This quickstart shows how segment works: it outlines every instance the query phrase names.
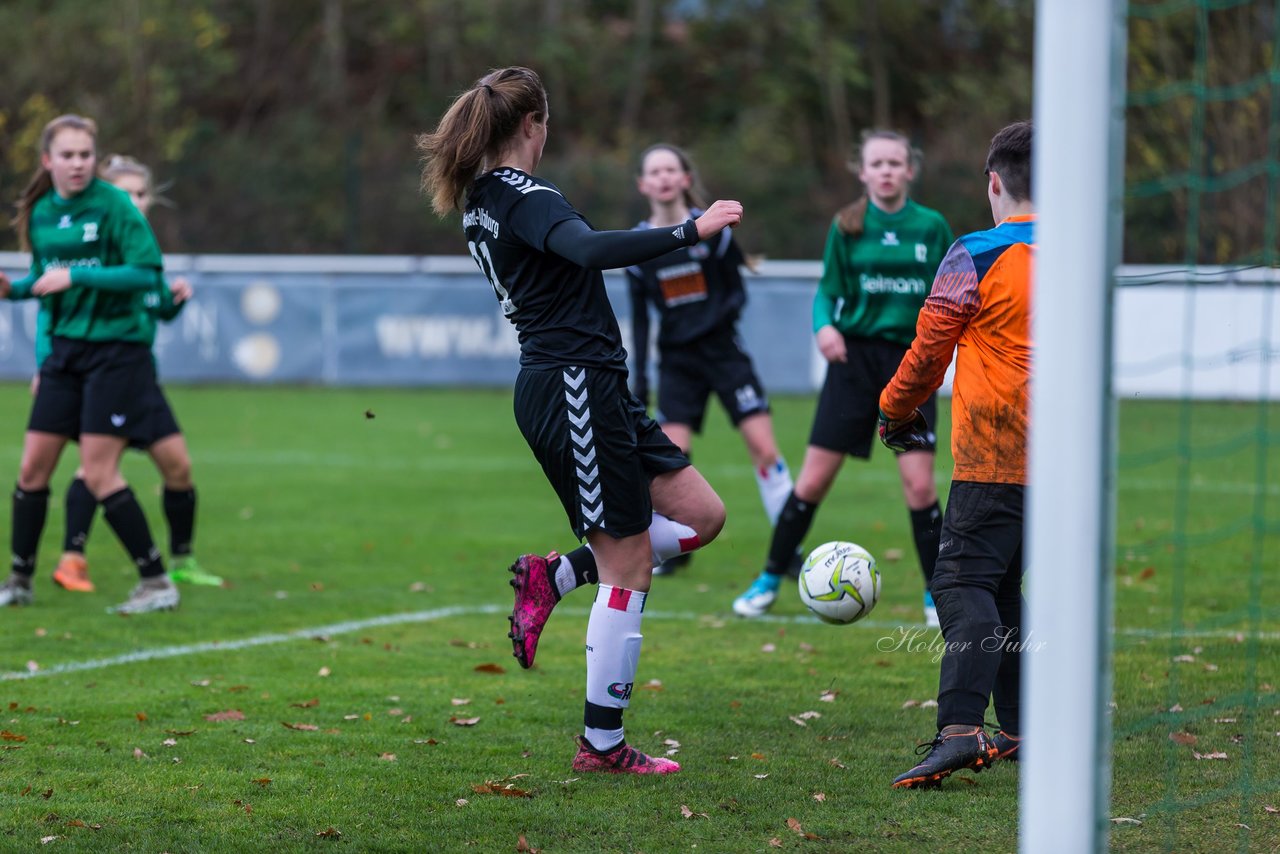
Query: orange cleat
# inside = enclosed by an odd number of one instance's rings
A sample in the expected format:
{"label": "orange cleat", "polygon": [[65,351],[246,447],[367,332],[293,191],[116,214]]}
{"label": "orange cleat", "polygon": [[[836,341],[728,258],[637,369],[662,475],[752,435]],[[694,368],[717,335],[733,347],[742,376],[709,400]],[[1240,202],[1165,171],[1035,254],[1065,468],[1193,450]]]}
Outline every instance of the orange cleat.
{"label": "orange cleat", "polygon": [[79,592],[94,592],[95,587],[88,575],[87,561],[83,556],[72,553],[65,553],[60,560],[56,569],[53,574],[53,581],[68,591]]}

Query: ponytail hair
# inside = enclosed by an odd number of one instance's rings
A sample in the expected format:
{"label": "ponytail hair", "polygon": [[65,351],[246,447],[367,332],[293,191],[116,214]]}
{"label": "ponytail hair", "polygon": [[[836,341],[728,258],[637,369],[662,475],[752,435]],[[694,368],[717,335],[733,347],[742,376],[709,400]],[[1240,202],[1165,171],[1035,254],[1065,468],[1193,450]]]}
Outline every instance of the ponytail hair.
{"label": "ponytail hair", "polygon": [[[52,179],[49,171],[44,167],[43,162],[38,162],[36,169],[21,194],[16,205],[16,213],[12,221],[13,226],[18,234],[20,246],[24,251],[29,251],[31,247],[29,235],[30,215],[37,200],[52,188]],[[96,144],[98,130],[95,122],[91,119],[73,114],[67,114],[57,117],[46,124],[41,133],[39,145],[40,155],[48,154],[53,140],[60,131],[67,129],[84,131],[91,136]]]}
{"label": "ponytail hair", "polygon": [[[903,134],[896,131],[884,129],[871,129],[863,131],[857,151],[857,157],[848,162],[847,167],[856,175],[860,172],[866,147],[869,142],[882,139],[900,143],[906,151],[909,165],[914,169],[918,169],[922,161],[922,152],[911,144],[910,140]],[[863,234],[865,217],[869,203],[869,198],[865,190],[857,200],[843,208],[836,215],[837,226],[846,235],[856,238]]]}
{"label": "ponytail hair", "polygon": [[514,66],[489,72],[455,99],[432,132],[420,134],[416,139],[416,147],[422,158],[421,189],[431,200],[433,210],[442,217],[463,207],[466,193],[486,162],[497,160],[506,145],[517,133],[525,116],[532,113],[537,120],[545,120],[548,108],[546,91],[538,75],[528,68]]}

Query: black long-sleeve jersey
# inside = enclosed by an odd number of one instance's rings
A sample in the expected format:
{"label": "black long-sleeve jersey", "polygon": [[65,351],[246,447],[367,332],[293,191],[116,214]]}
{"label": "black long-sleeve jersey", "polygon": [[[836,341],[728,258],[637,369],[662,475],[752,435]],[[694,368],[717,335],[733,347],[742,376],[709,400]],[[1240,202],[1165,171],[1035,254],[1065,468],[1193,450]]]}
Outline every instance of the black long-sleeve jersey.
{"label": "black long-sleeve jersey", "polygon": [[[717,332],[732,332],[747,299],[740,269],[745,260],[729,229],[725,228],[717,235],[688,247],[680,248],[654,259],[628,267],[627,274],[632,302],[633,339],[636,350],[636,376],[643,377],[647,361],[647,345],[649,334],[649,305],[656,307],[660,322],[658,336],[659,351],[685,345]],[[639,231],[650,230],[648,222],[642,222],[634,228]],[[702,212],[694,210],[693,217]]]}
{"label": "black long-sleeve jersey", "polygon": [[639,231],[595,232],[554,185],[516,169],[504,168],[481,175],[474,183],[464,208],[463,227],[471,254],[493,288],[505,315],[516,326],[523,367],[585,366],[626,371],[626,354],[616,319],[606,293],[601,270],[634,265],[699,240],[692,220],[674,228]]}

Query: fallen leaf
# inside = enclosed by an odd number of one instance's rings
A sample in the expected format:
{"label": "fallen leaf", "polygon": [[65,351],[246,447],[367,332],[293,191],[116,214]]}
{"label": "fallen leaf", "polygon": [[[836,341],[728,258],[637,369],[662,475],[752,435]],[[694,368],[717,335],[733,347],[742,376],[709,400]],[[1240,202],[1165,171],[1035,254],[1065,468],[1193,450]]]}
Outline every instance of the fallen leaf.
{"label": "fallen leaf", "polygon": [[163,741],[162,744],[164,746],[175,746],[177,743],[176,739],[168,738]]}
{"label": "fallen leaf", "polygon": [[25,796],[32,791],[32,785],[28,785],[20,791],[20,796]]}
{"label": "fallen leaf", "polygon": [[54,788],[50,788],[41,793],[42,798],[46,800],[50,799],[54,793]]}
{"label": "fallen leaf", "polygon": [[243,712],[237,709],[232,709],[210,714],[204,716],[207,721],[215,722],[244,720],[245,716]]}
{"label": "fallen leaf", "polygon": [[1175,704],[1168,709],[1168,713],[1179,713],[1183,711],[1183,707],[1179,704]]}
{"label": "fallen leaf", "polygon": [[883,559],[887,562],[894,562],[901,561],[904,557],[905,553],[903,549],[897,548],[890,548],[885,550],[882,554]]}
{"label": "fallen leaf", "polygon": [[903,709],[916,707],[920,705],[920,701],[912,699],[909,699],[902,703],[901,707]]}
{"label": "fallen leaf", "polygon": [[1117,824],[1130,825],[1138,826],[1144,824],[1141,820],[1129,817],[1113,817],[1110,822]]}
{"label": "fallen leaf", "polygon": [[144,712],[137,712],[135,716],[139,722],[144,722],[148,720],[148,715]]}
{"label": "fallen leaf", "polygon": [[1186,654],[1174,656],[1172,660],[1178,663],[1191,663],[1196,661],[1195,656]]}
{"label": "fallen leaf", "polygon": [[331,673],[330,667],[324,666],[318,670],[318,676],[323,677],[328,677]]}
{"label": "fallen leaf", "polygon": [[771,847],[778,848],[782,848],[782,840],[776,837],[774,837],[769,839],[768,843]]}
{"label": "fallen leaf", "polygon": [[319,705],[319,701],[318,698],[312,698],[305,701],[291,703],[289,706],[299,708],[311,708]]}
{"label": "fallen leaf", "polygon": [[505,781],[486,781],[485,783],[471,786],[474,792],[481,794],[496,794],[505,797],[532,797],[532,793],[526,790],[520,789]]}
{"label": "fallen leaf", "polygon": [[340,831],[333,827],[328,827],[327,829],[316,833],[317,837],[338,839],[336,838],[341,838],[342,834]]}
{"label": "fallen leaf", "polygon": [[468,727],[476,725],[480,721],[480,717],[466,718],[461,718],[454,716],[450,716],[449,722],[461,727]]}
{"label": "fallen leaf", "polygon": [[292,723],[281,721],[283,726],[290,729],[302,731],[318,731],[319,729],[318,725],[303,723]]}
{"label": "fallen leaf", "polygon": [[404,714],[403,710],[399,708],[388,709],[387,714],[389,715],[398,717]]}
{"label": "fallen leaf", "polygon": [[757,779],[767,779],[769,775],[768,773],[763,773],[765,774],[760,774],[752,775]]}
{"label": "fallen leaf", "polygon": [[813,799],[818,802],[825,802],[826,798],[825,793],[819,792],[812,795]]}
{"label": "fallen leaf", "polygon": [[141,748],[134,748],[133,755],[135,759],[139,759],[148,758]]}
{"label": "fallen leaf", "polygon": [[61,837],[55,835],[41,837],[40,841],[42,845],[48,844],[56,840]]}
{"label": "fallen leaf", "polygon": [[26,742],[28,738],[24,735],[20,735],[6,730],[0,731],[0,740],[20,742]]}
{"label": "fallen leaf", "polygon": [[542,849],[535,848],[530,845],[523,834],[520,834],[517,841],[516,850],[517,854],[538,854]]}
{"label": "fallen leaf", "polygon": [[766,653],[772,653],[776,651],[776,645],[772,643],[765,643],[761,648],[761,652]]}
{"label": "fallen leaf", "polygon": [[1232,723],[1236,723],[1238,719],[1229,717],[1223,718],[1215,718],[1212,722],[1221,724]]}
{"label": "fallen leaf", "polygon": [[1220,669],[1218,665],[1211,663],[1206,663],[1203,665],[1203,669],[1208,672],[1214,672]]}
{"label": "fallen leaf", "polygon": [[1228,759],[1228,755],[1224,752],[1215,752],[1203,754],[1193,751],[1193,755],[1196,760],[1224,760]]}
{"label": "fallen leaf", "polygon": [[504,668],[500,665],[495,663],[487,663],[478,665],[474,668],[474,672],[498,674],[502,674],[506,672]]}
{"label": "fallen leaf", "polygon": [[820,712],[810,710],[801,713],[796,716],[802,720],[809,720],[822,717]]}
{"label": "fallen leaf", "polygon": [[451,705],[456,706],[464,706],[470,704],[472,701],[468,698],[451,698]]}
{"label": "fallen leaf", "polygon": [[239,684],[227,687],[226,691],[234,693],[238,693],[250,690],[250,685]]}
{"label": "fallen leaf", "polygon": [[829,760],[829,764],[841,769],[845,769],[848,767],[837,758],[834,757]]}
{"label": "fallen leaf", "polygon": [[1195,735],[1188,733],[1183,732],[1179,733],[1170,733],[1169,738],[1177,744],[1186,745],[1195,745],[1197,742],[1197,738]]}
{"label": "fallen leaf", "polygon": [[249,744],[254,744],[257,742],[253,739],[247,738],[245,740],[244,738],[244,743]]}
{"label": "fallen leaf", "polygon": [[429,738],[427,739],[418,739],[414,740],[414,744],[418,744],[435,745],[439,742],[433,738]]}
{"label": "fallen leaf", "polygon": [[691,819],[696,817],[709,818],[708,813],[697,813],[691,810],[687,805],[681,804],[680,809],[681,815],[686,819]]}
{"label": "fallen leaf", "polygon": [[937,708],[938,704],[937,699],[931,699],[924,701],[920,704],[920,708],[924,709],[933,708]]}
{"label": "fallen leaf", "polygon": [[759,760],[763,760],[767,757],[761,753],[753,753],[749,755],[753,759]]}
{"label": "fallen leaf", "polygon": [[805,721],[800,718],[796,716],[789,716],[789,718],[792,722],[801,727],[807,727],[808,725]]}
{"label": "fallen leaf", "polygon": [[815,834],[804,831],[799,821],[794,818],[788,818],[786,823],[789,829],[806,839],[814,840],[821,838]]}
{"label": "fallen leaf", "polygon": [[1140,572],[1139,577],[1140,580],[1146,580],[1152,577],[1156,574],[1155,567],[1147,566]]}
{"label": "fallen leaf", "polygon": [[1271,814],[1275,814],[1280,813],[1280,809],[1269,805],[1264,805],[1264,812]]}
{"label": "fallen leaf", "polygon": [[40,665],[34,660],[30,660],[26,662],[26,667],[28,671],[33,673],[38,671],[40,669]]}
{"label": "fallen leaf", "polygon": [[839,692],[832,690],[826,690],[820,695],[819,700],[823,702],[834,702]]}
{"label": "fallen leaf", "polygon": [[462,798],[458,798],[460,799],[456,799],[455,804],[460,807],[467,805],[469,803],[468,799]]}
{"label": "fallen leaf", "polygon": [[252,780],[252,782],[264,788],[272,782],[271,778],[262,777]]}
{"label": "fallen leaf", "polygon": [[355,720],[359,719],[360,715],[356,714],[348,714],[343,716],[343,720]]}
{"label": "fallen leaf", "polygon": [[393,753],[382,753],[379,758],[385,761],[393,762],[397,761],[397,756]]}

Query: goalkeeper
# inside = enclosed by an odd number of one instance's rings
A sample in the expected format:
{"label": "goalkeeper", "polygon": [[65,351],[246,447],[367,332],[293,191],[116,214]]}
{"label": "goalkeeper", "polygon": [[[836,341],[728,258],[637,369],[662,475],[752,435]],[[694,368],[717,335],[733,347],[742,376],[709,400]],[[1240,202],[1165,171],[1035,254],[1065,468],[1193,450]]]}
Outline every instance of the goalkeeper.
{"label": "goalkeeper", "polygon": [[[928,446],[928,426],[917,408],[940,386],[954,350],[957,354],[952,407],[952,446],[955,463],[932,585],[945,646],[939,682],[937,733],[921,763],[894,779],[894,788],[933,787],[957,769],[982,770],[998,758],[1017,760],[1020,669],[1023,555],[1023,511],[1026,476],[1031,280],[1035,219],[1031,193],[1032,125],[1021,121],[1003,129],[993,138],[986,162],[987,192],[996,228],[963,236],[947,252],[917,321],[916,338],[880,399],[879,433],[884,444],[901,453]],[[1001,730],[992,738],[984,730],[984,714],[991,696]]]}

